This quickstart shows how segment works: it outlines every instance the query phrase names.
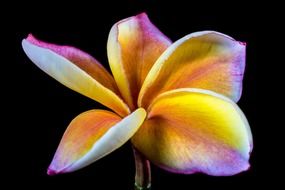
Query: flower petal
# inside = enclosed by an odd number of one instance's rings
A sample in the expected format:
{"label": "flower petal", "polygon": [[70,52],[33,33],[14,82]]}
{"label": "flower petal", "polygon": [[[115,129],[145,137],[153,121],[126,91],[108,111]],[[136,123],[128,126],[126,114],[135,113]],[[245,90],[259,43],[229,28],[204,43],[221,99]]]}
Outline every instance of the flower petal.
{"label": "flower petal", "polygon": [[140,108],[130,115],[122,119],[117,115],[111,112],[103,110],[93,110],[85,112],[76,117],[70,124],[65,132],[51,164],[48,170],[48,174],[51,175],[75,171],[88,165],[105,156],[121,146],[130,139],[138,129],[145,119],[146,113],[144,109]]}
{"label": "flower petal", "polygon": [[110,66],[115,79],[122,95],[132,110],[135,106],[137,101],[137,97],[141,86],[147,74],[156,60],[161,54],[172,42],[160,32],[150,21],[145,13],[125,19],[115,24],[112,28],[109,35],[107,47]]}
{"label": "flower petal", "polygon": [[163,93],[153,101],[153,104],[149,107],[148,118],[133,137],[132,142],[136,148],[144,154],[150,160],[161,167],[169,171],[188,174],[196,172],[202,172],[211,175],[232,175],[248,169],[249,165],[248,161],[250,153],[252,149],[252,137],[249,125],[243,113],[233,101],[222,95],[206,90],[205,89],[179,89]]}
{"label": "flower petal", "polygon": [[227,96],[236,101],[238,101],[240,97],[242,89],[242,82],[245,64],[245,44],[234,40],[230,37],[220,33],[212,31],[205,31],[190,34],[172,44],[159,58],[154,65],[147,76],[140,92],[138,100],[138,105],[142,107],[147,107],[156,96],[161,93],[170,90],[180,88],[198,88],[215,91],[216,92]]}
{"label": "flower petal", "polygon": [[110,108],[122,116],[128,115],[129,111],[127,105],[121,100],[114,80],[110,74],[93,58],[87,54],[77,49],[66,46],[59,46],[45,43],[37,40],[30,35],[27,39],[22,41],[22,45],[24,50],[27,55],[38,67],[64,85],[84,95],[97,101]]}

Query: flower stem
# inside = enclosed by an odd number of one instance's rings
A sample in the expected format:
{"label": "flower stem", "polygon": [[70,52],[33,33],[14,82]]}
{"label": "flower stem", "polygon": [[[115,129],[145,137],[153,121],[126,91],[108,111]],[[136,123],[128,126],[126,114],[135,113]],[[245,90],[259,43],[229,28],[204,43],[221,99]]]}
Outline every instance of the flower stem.
{"label": "flower stem", "polygon": [[137,150],[133,147],[134,156],[135,160],[136,173],[135,178],[135,190],[150,190],[151,188],[151,173],[150,164],[148,160]]}

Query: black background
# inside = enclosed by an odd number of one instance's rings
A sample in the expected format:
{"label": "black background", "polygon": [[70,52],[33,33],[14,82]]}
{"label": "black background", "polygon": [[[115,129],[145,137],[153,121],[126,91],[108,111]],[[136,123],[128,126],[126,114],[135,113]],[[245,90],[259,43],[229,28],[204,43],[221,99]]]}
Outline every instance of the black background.
{"label": "black background", "polygon": [[39,3],[37,8],[23,9],[16,21],[15,61],[16,67],[13,84],[12,97],[16,103],[11,114],[15,116],[10,120],[16,128],[18,152],[14,152],[16,160],[9,169],[11,176],[16,179],[22,179],[20,183],[23,187],[50,188],[57,188],[61,187],[87,189],[133,189],[134,175],[135,170],[130,142],[104,158],[85,168],[73,173],[55,176],[47,176],[46,171],[64,131],[71,120],[80,113],[95,108],[104,108],[103,106],[65,87],[37,68],[26,56],[21,47],[21,40],[31,33],[40,39],[49,42],[74,46],[94,56],[108,69],[106,44],[109,31],[113,24],[122,19],[145,11],[153,23],[173,41],[193,32],[205,30],[215,30],[231,36],[240,41],[247,42],[247,60],[242,97],[238,104],[244,112],[248,119],[253,133],[254,147],[250,162],[251,166],[250,170],[232,177],[214,177],[201,174],[187,175],[181,175],[169,173],[152,165],[152,184],[153,190],[171,189],[215,189],[252,188],[261,183],[265,183],[268,178],[267,165],[263,165],[265,158],[261,152],[265,147],[262,140],[264,134],[261,125],[258,90],[259,84],[259,72],[265,60],[260,57],[262,45],[261,39],[264,23],[259,25],[262,11],[257,8],[253,10],[248,4],[242,3],[230,5],[201,3],[200,5],[176,1],[169,3],[161,1],[125,1],[118,3],[109,2],[105,4],[73,4],[77,8],[60,7],[51,3]]}

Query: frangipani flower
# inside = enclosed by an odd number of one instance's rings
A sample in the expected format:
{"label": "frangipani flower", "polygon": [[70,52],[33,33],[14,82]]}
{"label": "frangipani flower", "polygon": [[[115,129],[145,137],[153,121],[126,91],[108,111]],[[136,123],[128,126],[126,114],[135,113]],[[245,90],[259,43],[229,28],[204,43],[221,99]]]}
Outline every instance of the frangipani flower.
{"label": "frangipani flower", "polygon": [[96,59],[78,49],[67,46],[60,46],[42,42],[30,35],[22,42],[24,50],[30,59],[42,70],[66,86],[110,108],[114,112],[96,109],[85,112],[77,116],[70,124],[65,132],[48,170],[48,175],[75,171],[88,165],[110,153],[130,140],[135,148],[137,154],[166,170],[173,172],[189,174],[196,172],[200,172],[215,176],[236,174],[249,168],[249,159],[252,148],[252,135],[246,118],[235,102],[239,100],[242,90],[242,82],[245,64],[245,44],[237,41],[226,35],[213,31],[207,31],[192,33],[173,43],[150,22],[147,15],[143,13],[120,21],[113,26],[110,32],[107,45],[108,58],[113,76],[107,72]]}

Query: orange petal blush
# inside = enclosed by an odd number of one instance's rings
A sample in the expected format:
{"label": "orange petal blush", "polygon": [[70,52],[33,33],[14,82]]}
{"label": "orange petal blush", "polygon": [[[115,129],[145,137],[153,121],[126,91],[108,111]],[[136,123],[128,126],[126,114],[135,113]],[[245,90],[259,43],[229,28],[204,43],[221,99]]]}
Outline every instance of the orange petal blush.
{"label": "orange petal blush", "polygon": [[154,100],[148,111],[148,118],[141,127],[132,139],[133,145],[155,164],[171,172],[189,174],[199,172],[217,176],[224,175],[233,175],[248,169],[249,165],[249,157],[252,147],[252,137],[248,123],[243,113],[232,100],[214,92],[200,89],[179,89],[163,93]]}
{"label": "orange petal blush", "polygon": [[103,110],[93,110],[85,112],[76,117],[70,124],[63,136],[52,162],[49,167],[48,172],[50,175],[75,171],[86,166],[108,154],[121,146],[132,137],[144,120],[146,115],[145,111],[141,107],[128,116],[122,119],[117,115],[111,112]]}
{"label": "orange petal blush", "polygon": [[150,21],[145,13],[125,19],[115,24],[112,28],[109,35],[107,47],[109,63],[113,74],[122,95],[128,104],[131,110],[136,107],[137,97],[143,82],[150,69],[156,60],[167,47],[171,45],[171,41],[158,30]]}
{"label": "orange petal blush", "polygon": [[215,91],[216,92],[227,96],[234,100],[235,102],[239,100],[242,90],[242,82],[245,64],[245,45],[226,35],[213,31],[205,31],[193,33],[182,38],[170,46],[158,59],[150,71],[146,78],[139,94],[138,105],[143,107],[147,107],[155,97],[161,93],[171,90],[181,88],[198,88]]}

